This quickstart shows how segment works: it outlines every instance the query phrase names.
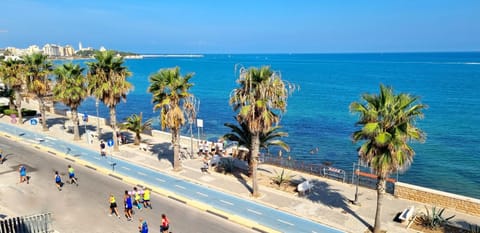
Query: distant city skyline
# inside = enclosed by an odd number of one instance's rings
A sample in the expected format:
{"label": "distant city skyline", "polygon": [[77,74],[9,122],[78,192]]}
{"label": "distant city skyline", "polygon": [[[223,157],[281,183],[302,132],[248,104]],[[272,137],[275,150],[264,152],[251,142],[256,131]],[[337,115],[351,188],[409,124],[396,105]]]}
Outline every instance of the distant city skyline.
{"label": "distant city skyline", "polygon": [[86,0],[81,2],[64,0],[3,0],[2,4],[2,18],[0,22],[0,48],[11,47],[26,48],[31,45],[60,44],[76,46],[80,42],[94,48],[104,46],[111,49],[141,53],[342,53],[369,52],[421,52],[480,51],[480,1],[472,0],[461,0],[457,1],[439,0],[407,1],[402,0],[338,1],[311,0],[289,1],[264,0],[260,1],[247,0],[240,2],[206,0],[202,1],[185,0],[168,2],[151,0],[139,1]]}

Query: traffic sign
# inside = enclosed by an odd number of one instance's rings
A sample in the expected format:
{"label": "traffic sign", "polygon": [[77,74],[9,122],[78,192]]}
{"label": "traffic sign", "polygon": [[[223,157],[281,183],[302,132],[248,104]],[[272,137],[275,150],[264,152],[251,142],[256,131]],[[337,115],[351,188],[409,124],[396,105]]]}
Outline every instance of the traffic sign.
{"label": "traffic sign", "polygon": [[114,143],[113,139],[110,139],[107,141],[107,145],[110,147],[112,147]]}
{"label": "traffic sign", "polygon": [[30,118],[30,124],[33,125],[37,125],[38,121],[36,118],[32,118],[31,120]]}

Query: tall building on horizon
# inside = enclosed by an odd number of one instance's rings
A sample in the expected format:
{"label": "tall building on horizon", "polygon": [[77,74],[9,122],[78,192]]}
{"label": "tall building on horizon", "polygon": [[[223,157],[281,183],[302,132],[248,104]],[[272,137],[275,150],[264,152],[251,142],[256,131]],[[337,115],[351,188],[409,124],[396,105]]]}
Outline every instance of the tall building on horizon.
{"label": "tall building on horizon", "polygon": [[79,51],[82,51],[83,47],[82,48],[82,43],[80,41],[78,47],[79,47]]}

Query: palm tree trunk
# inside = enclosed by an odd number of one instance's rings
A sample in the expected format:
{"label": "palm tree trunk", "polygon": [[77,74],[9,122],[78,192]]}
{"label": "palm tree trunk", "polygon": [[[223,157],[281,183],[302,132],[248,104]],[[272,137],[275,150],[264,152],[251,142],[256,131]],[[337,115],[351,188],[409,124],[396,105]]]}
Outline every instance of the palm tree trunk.
{"label": "palm tree trunk", "polygon": [[257,178],[257,174],[258,158],[260,142],[259,141],[259,133],[256,133],[252,135],[252,148],[250,160],[251,160],[252,174],[252,195],[253,197],[257,197],[260,195],[259,190],[258,182]]}
{"label": "palm tree trunk", "polygon": [[173,152],[174,156],[173,161],[173,170],[176,171],[180,171],[182,168],[180,158],[180,152],[179,137],[180,137],[179,133],[179,129],[172,129],[172,136]]}
{"label": "palm tree trunk", "polygon": [[47,131],[49,130],[47,126],[46,117],[45,110],[46,112],[45,105],[44,101],[42,97],[39,97],[40,107],[41,116],[42,124],[42,129],[43,131]]}
{"label": "palm tree trunk", "polygon": [[72,108],[71,111],[73,124],[75,125],[73,126],[74,132],[74,139],[72,140],[76,141],[80,140],[79,130],[78,113],[77,109],[76,108]]}
{"label": "palm tree trunk", "polygon": [[110,123],[113,130],[113,136],[112,136],[114,144],[114,148],[113,148],[115,152],[118,152],[119,150],[117,135],[117,131],[116,114],[116,108],[117,107],[113,106],[111,107],[110,108]]}
{"label": "palm tree trunk", "polygon": [[377,190],[377,205],[376,209],[375,222],[374,226],[373,233],[380,233],[381,231],[381,213],[386,184],[386,177],[384,176],[380,176],[378,177]]}
{"label": "palm tree trunk", "polygon": [[22,103],[20,91],[18,88],[17,90],[15,90],[16,99],[15,102],[16,107],[18,110],[18,124],[23,124],[23,117],[21,109],[22,109]]}

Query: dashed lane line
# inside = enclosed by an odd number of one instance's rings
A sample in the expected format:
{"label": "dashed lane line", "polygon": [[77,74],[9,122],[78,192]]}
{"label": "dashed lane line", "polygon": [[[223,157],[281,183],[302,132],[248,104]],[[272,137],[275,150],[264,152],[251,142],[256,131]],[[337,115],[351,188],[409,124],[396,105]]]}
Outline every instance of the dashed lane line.
{"label": "dashed lane line", "polygon": [[165,182],[165,180],[159,178],[155,178],[155,180],[162,182]]}
{"label": "dashed lane line", "polygon": [[136,173],[142,176],[146,176],[146,174],[142,172],[138,172]]}
{"label": "dashed lane line", "polygon": [[181,189],[187,189],[185,187],[178,185],[174,185],[177,187]]}
{"label": "dashed lane line", "polygon": [[127,167],[123,166],[121,168],[125,170],[126,170],[130,171],[131,169]]}
{"label": "dashed lane line", "polygon": [[202,196],[207,197],[208,197],[208,195],[197,191],[196,193]]}
{"label": "dashed lane line", "polygon": [[224,200],[220,200],[220,202],[233,206],[234,204],[230,202]]}
{"label": "dashed lane line", "polygon": [[285,224],[292,226],[294,226],[294,224],[280,219],[277,219],[277,221],[278,221]]}
{"label": "dashed lane line", "polygon": [[262,213],[254,210],[252,210],[248,208],[247,207],[247,211],[254,213],[258,215],[264,215]]}

